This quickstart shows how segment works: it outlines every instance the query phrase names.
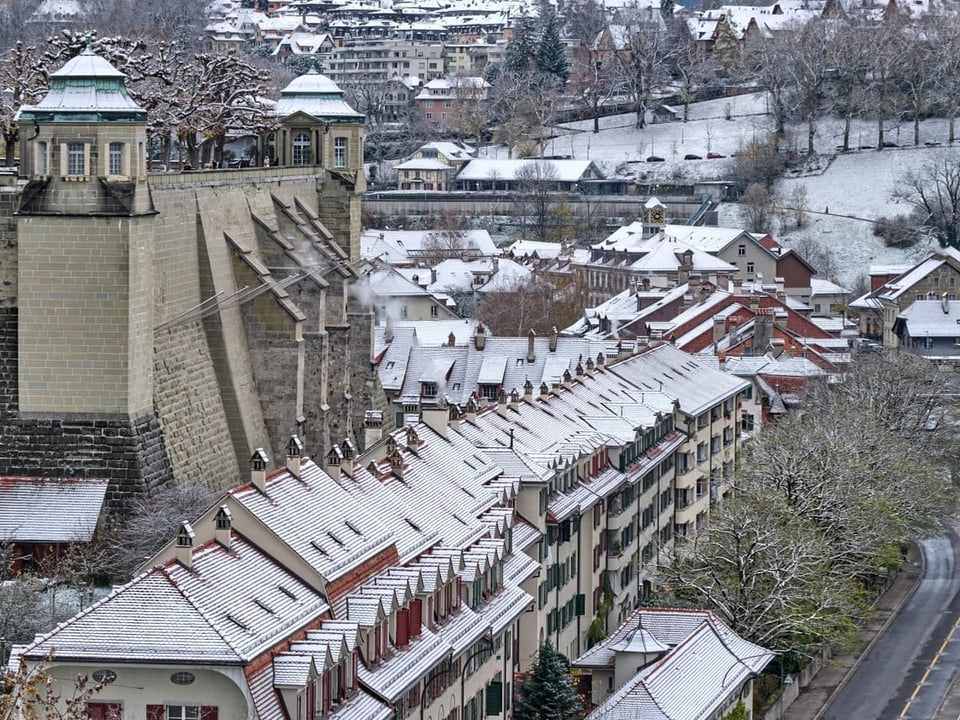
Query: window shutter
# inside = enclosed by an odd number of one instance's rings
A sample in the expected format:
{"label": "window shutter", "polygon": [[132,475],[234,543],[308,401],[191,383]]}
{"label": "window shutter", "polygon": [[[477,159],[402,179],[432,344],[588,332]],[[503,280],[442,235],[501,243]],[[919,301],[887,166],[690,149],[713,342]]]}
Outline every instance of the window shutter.
{"label": "window shutter", "polygon": [[68,166],[67,162],[68,154],[68,147],[66,143],[60,143],[60,175],[63,177],[67,176],[68,172]]}
{"label": "window shutter", "polygon": [[418,637],[421,635],[422,619],[422,600],[417,599],[411,602],[409,613],[408,635],[412,637]]}
{"label": "window shutter", "polygon": [[146,714],[147,720],[164,720],[165,713],[164,710],[164,705],[160,704],[148,704],[146,707]]}
{"label": "window shutter", "polygon": [[105,177],[110,175],[110,143],[103,143],[101,151],[102,175]]}
{"label": "window shutter", "polygon": [[82,176],[89,176],[93,174],[92,169],[90,164],[91,158],[90,144],[84,143],[83,147],[84,151],[84,164]]}
{"label": "window shutter", "polygon": [[397,616],[396,633],[396,644],[401,647],[407,645],[409,641],[409,629],[410,611],[406,609],[398,610]]}
{"label": "window shutter", "polygon": [[218,706],[201,706],[200,711],[200,720],[218,720]]}
{"label": "window shutter", "polygon": [[583,616],[585,613],[585,594],[577,594],[575,600],[575,616]]}
{"label": "window shutter", "polygon": [[487,686],[486,693],[486,716],[501,715],[503,696],[503,687],[502,682],[494,681]]}

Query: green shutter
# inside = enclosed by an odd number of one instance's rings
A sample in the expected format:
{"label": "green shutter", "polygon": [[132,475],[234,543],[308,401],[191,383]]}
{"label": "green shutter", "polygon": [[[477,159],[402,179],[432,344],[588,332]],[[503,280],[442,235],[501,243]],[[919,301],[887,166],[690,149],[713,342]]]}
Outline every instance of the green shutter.
{"label": "green shutter", "polygon": [[583,616],[585,613],[585,594],[577,594],[575,600],[576,605],[575,608],[575,612],[576,616]]}
{"label": "green shutter", "polygon": [[500,715],[502,710],[503,690],[502,682],[497,681],[493,681],[486,687],[486,716],[496,715]]}

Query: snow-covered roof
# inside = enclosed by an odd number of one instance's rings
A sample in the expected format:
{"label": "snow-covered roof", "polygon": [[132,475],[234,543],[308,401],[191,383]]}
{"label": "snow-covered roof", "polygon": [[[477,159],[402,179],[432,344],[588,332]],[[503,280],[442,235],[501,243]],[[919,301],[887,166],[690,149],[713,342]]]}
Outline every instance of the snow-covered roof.
{"label": "snow-covered roof", "polygon": [[363,114],[356,111],[345,101],[343,91],[329,78],[320,74],[314,66],[306,73],[294,79],[282,90],[275,109],[276,114],[281,117],[287,117],[296,113],[303,113],[321,120],[328,119],[337,120],[360,121],[364,118]]}
{"label": "snow-covered roof", "polygon": [[591,160],[553,160],[521,159],[517,160],[479,159],[474,159],[467,163],[457,176],[458,180],[495,180],[512,181],[517,180],[517,173],[522,168],[531,166],[537,163],[548,163],[555,169],[555,173],[544,173],[543,179],[548,182],[577,182],[593,170],[599,174]]}
{"label": "snow-covered roof", "polygon": [[0,482],[0,494],[3,498],[0,508],[0,537],[9,542],[30,543],[55,543],[86,542],[91,540],[98,522],[108,485],[107,480],[95,479],[52,479],[21,477],[1,477]]}
{"label": "snow-covered roof", "polygon": [[910,337],[914,338],[923,337],[937,337],[960,338],[960,301],[952,300],[917,300],[904,310],[899,313],[897,320],[906,324]]}
{"label": "snow-covered roof", "polygon": [[126,76],[89,48],[50,75],[50,86],[45,96],[35,105],[23,105],[17,113],[18,120],[40,120],[69,121],[79,119],[97,122],[102,121],[121,120],[146,121],[146,112],[128,94],[124,81]]}

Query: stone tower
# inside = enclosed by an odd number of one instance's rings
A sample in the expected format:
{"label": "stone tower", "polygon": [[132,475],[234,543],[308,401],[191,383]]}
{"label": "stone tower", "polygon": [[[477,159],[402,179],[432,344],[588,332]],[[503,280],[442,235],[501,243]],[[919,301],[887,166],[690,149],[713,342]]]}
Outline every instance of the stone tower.
{"label": "stone tower", "polygon": [[50,76],[49,93],[36,105],[22,107],[19,113],[22,193],[16,212],[17,311],[4,317],[4,331],[16,326],[16,349],[10,360],[5,354],[4,369],[15,368],[16,399],[4,406],[0,465],[6,473],[52,476],[97,476],[111,479],[108,503],[117,508],[130,496],[170,479],[170,466],[153,402],[155,284],[154,257],[154,209],[146,177],[146,113],[127,93],[123,75],[89,48]]}
{"label": "stone tower", "polygon": [[89,49],[52,74],[49,92],[38,104],[20,109],[22,175],[29,179],[18,210],[19,400],[20,415],[76,415],[126,419],[152,413],[154,275],[153,270],[153,207],[145,176],[146,112],[126,93],[124,75]]}

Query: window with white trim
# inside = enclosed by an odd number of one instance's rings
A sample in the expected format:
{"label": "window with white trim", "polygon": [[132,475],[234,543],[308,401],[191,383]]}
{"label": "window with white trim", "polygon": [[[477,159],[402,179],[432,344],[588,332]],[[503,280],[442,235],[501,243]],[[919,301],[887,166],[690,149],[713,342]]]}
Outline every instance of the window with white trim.
{"label": "window with white trim", "polygon": [[124,148],[123,143],[115,142],[110,142],[108,149],[108,175],[115,176],[127,175],[124,171],[124,163],[123,152]]}
{"label": "window with white trim", "polygon": [[36,151],[37,155],[36,160],[36,175],[44,176],[48,175],[48,145],[46,141],[37,142],[37,147]]}
{"label": "window with white trim", "polygon": [[72,176],[83,176],[86,174],[85,169],[85,147],[83,143],[77,142],[72,142],[67,144],[67,175]]}
{"label": "window with white trim", "polygon": [[165,705],[165,720],[199,720],[200,716],[200,707],[193,705]]}
{"label": "window with white trim", "polygon": [[348,139],[344,137],[337,137],[334,141],[334,167],[340,168],[347,166],[348,158]]}
{"label": "window with white trim", "polygon": [[307,132],[302,132],[294,135],[292,141],[292,164],[298,166],[309,165],[311,161],[311,155],[310,138]]}

